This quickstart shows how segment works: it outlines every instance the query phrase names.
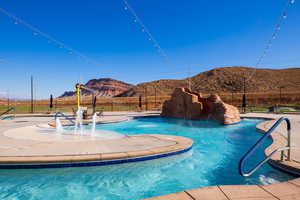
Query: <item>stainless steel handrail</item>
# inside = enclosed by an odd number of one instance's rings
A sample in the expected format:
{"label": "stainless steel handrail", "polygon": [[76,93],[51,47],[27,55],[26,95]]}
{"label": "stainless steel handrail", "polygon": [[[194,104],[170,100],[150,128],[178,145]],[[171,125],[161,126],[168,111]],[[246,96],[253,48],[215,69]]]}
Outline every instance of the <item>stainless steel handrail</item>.
{"label": "stainless steel handrail", "polygon": [[54,117],[56,121],[57,117],[59,117],[60,116],[65,118],[67,120],[71,122],[71,123],[75,123],[74,120],[63,113],[61,112],[57,112]]}
{"label": "stainless steel handrail", "polygon": [[14,110],[15,112],[15,108],[13,107],[11,107],[4,112],[0,114],[0,116],[2,116],[9,113],[9,112]]}
{"label": "stainless steel handrail", "polygon": [[[284,117],[279,118],[274,124],[249,150],[242,158],[239,163],[239,171],[240,175],[245,176],[249,176],[255,172],[258,169],[265,163],[276,153],[280,151],[288,150],[288,160],[292,159],[291,158],[291,124],[289,119]],[[270,134],[284,121],[286,121],[287,125],[288,137],[288,143],[287,147],[280,148],[274,151],[269,155],[255,167],[247,172],[244,172],[243,170],[245,162],[254,152],[264,141],[268,136],[269,138]]]}

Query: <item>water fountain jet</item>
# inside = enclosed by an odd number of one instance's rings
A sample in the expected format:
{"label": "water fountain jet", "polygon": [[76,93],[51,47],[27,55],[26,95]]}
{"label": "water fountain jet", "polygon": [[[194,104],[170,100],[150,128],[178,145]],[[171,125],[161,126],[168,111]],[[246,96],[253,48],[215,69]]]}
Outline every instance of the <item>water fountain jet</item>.
{"label": "water fountain jet", "polygon": [[94,113],[92,117],[92,123],[93,121],[92,126],[92,134],[96,133],[95,132],[96,126],[97,117],[98,119],[97,113]]}
{"label": "water fountain jet", "polygon": [[63,131],[62,123],[61,122],[58,116],[56,119],[56,132],[61,134]]}

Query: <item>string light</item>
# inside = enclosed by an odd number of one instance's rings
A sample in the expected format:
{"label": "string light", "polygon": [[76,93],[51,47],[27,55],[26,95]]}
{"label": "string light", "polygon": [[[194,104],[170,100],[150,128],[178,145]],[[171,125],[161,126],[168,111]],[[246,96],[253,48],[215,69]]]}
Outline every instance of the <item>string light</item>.
{"label": "string light", "polygon": [[281,26],[279,25],[278,24],[276,29],[279,30],[281,29]]}
{"label": "string light", "polygon": [[255,68],[251,74],[249,76],[247,80],[247,81],[251,80],[254,75],[256,72],[256,68],[260,65],[263,60],[264,57],[266,57],[268,52],[273,44],[273,41],[277,38],[278,38],[277,36],[283,25],[285,20],[287,17],[288,10],[290,5],[294,4],[295,2],[295,0],[288,0],[288,1],[285,6],[281,15],[280,16],[278,23],[276,25],[271,37],[271,39],[269,39],[264,49],[262,54],[259,58],[256,64],[255,63]]}
{"label": "string light", "polygon": [[287,13],[283,13],[283,18],[286,19],[287,17]]}
{"label": "string light", "polygon": [[138,16],[134,9],[131,7],[127,0],[122,0],[125,5],[126,10],[128,10],[134,18],[134,22],[139,24],[142,32],[147,34],[148,40],[152,42],[154,47],[155,47],[160,55],[166,60],[168,60],[168,57],[157,41],[150,32],[149,30],[141,20]]}
{"label": "string light", "polygon": [[62,42],[43,32],[38,29],[25,21],[21,19],[10,13],[2,8],[0,8],[0,13],[1,13],[7,16],[13,20],[14,22],[14,24],[20,24],[31,30],[33,35],[37,36],[38,35],[46,39],[48,43],[52,43],[56,44],[58,48],[64,49],[68,52],[72,52],[72,55],[75,55],[80,58],[84,60],[88,63],[92,63],[96,65],[100,65],[97,62],[91,59],[79,52],[72,48],[68,46]]}

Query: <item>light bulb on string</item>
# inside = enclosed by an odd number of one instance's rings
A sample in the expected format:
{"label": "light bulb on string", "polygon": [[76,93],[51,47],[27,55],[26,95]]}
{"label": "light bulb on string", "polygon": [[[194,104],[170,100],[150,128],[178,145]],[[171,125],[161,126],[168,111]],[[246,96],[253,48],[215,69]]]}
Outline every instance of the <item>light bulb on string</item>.
{"label": "light bulb on string", "polygon": [[125,5],[124,10],[128,10],[128,6],[127,8]]}
{"label": "light bulb on string", "polygon": [[283,13],[283,17],[282,15],[283,19],[285,19],[287,18],[287,13]]}
{"label": "light bulb on string", "polygon": [[294,4],[295,2],[295,0],[290,0],[290,4]]}
{"label": "light bulb on string", "polygon": [[277,25],[276,29],[279,30],[281,29],[281,26],[279,25]]}
{"label": "light bulb on string", "polygon": [[134,20],[135,24],[137,21],[135,18]]}

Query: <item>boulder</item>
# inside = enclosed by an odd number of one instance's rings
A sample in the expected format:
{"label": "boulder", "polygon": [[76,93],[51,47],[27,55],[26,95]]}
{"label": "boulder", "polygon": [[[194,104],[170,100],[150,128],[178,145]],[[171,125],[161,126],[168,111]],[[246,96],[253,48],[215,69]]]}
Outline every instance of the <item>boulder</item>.
{"label": "boulder", "polygon": [[212,120],[222,124],[232,124],[240,122],[240,117],[239,110],[235,107],[231,105],[224,103],[218,95],[216,94],[211,95],[207,98],[202,97],[201,93],[195,93],[190,91],[186,88],[176,88],[173,93],[170,100],[164,101],[163,107],[161,115],[163,117],[171,117],[187,119],[196,120]]}

